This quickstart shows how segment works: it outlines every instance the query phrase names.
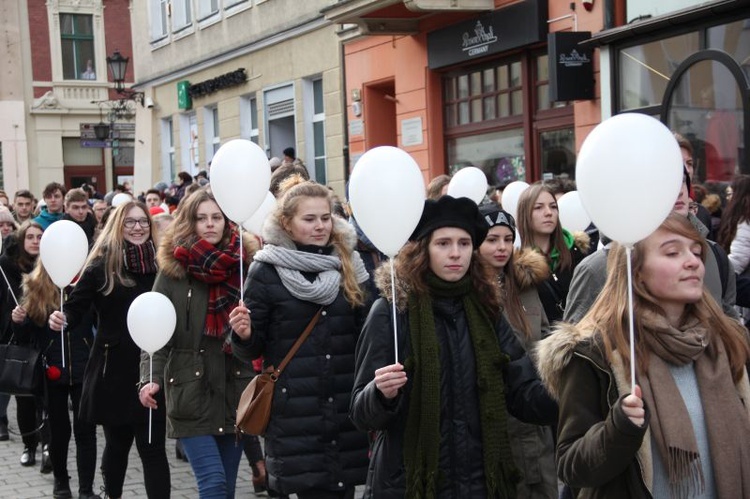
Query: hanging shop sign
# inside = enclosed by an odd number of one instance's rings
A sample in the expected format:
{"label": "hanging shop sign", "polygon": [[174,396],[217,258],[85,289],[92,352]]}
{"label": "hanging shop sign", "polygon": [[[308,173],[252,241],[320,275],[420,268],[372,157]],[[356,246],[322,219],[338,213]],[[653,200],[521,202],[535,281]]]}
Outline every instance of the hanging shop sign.
{"label": "hanging shop sign", "polygon": [[547,33],[547,0],[526,0],[473,19],[462,22],[427,34],[428,56],[428,64],[431,69],[441,68],[543,41]]}
{"label": "hanging shop sign", "polygon": [[551,101],[563,101],[594,99],[593,52],[590,43],[583,48],[579,43],[592,37],[590,32],[557,32],[548,34],[548,48],[549,92]]}

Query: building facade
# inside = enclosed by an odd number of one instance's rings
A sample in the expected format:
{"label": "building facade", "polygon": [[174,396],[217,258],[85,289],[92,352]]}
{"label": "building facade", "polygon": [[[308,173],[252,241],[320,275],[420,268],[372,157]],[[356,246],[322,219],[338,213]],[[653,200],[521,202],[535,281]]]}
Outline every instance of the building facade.
{"label": "building facade", "polygon": [[138,54],[136,68],[138,90],[144,92],[148,106],[137,113],[136,124],[135,170],[136,191],[141,191],[160,181],[171,181],[181,170],[192,174],[208,169],[214,153],[226,141],[238,138],[251,140],[264,149],[269,157],[281,157],[284,148],[293,147],[314,180],[330,185],[343,195],[344,175],[344,123],[342,95],[341,50],[336,25],[326,20],[320,12],[329,2],[322,0],[173,0],[169,3],[162,0],[136,0],[133,12],[134,52]]}
{"label": "building facade", "polygon": [[[30,0],[22,2],[2,2],[2,22],[8,50],[3,52],[3,65],[7,70],[0,83],[0,108],[3,119],[0,125],[0,149],[2,156],[3,186],[12,195],[15,190],[27,188],[38,196],[48,182],[57,181],[72,187],[88,182],[101,192],[107,192],[117,174],[122,181],[131,177],[133,164],[132,133],[134,110],[131,103],[124,103],[120,112],[110,116],[113,104],[118,98],[107,73],[107,55],[119,47],[129,47],[131,42],[129,21],[130,9],[128,0],[82,0]],[[112,149],[110,140],[97,141],[93,135],[93,126],[101,121],[111,122],[117,139],[122,134],[122,144]],[[132,82],[132,71],[127,75]]]}

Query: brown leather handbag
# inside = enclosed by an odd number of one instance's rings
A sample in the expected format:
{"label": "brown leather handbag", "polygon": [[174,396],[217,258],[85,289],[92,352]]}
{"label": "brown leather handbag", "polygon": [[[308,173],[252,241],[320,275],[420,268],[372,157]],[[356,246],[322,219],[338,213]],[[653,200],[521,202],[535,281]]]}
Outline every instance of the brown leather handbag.
{"label": "brown leather handbag", "polygon": [[288,363],[294,356],[299,348],[309,335],[321,316],[323,308],[321,307],[284,358],[277,369],[272,366],[267,367],[262,373],[255,376],[241,394],[236,417],[236,425],[238,430],[249,435],[260,435],[264,434],[270,418],[271,408],[274,394],[275,384]]}

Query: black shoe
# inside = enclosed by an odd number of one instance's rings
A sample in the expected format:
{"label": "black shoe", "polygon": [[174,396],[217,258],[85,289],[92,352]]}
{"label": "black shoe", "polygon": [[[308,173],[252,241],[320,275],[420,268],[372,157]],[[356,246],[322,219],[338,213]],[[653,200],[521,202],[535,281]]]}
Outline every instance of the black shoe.
{"label": "black shoe", "polygon": [[43,447],[40,472],[43,474],[47,474],[52,473],[53,469],[49,453],[48,445],[46,443]]}
{"label": "black shoe", "polygon": [[53,495],[54,499],[72,499],[72,493],[69,485],[69,481],[55,478],[54,482]]}
{"label": "black shoe", "polygon": [[185,454],[181,443],[178,438],[176,443],[175,452],[176,458],[185,462],[188,462],[187,456]]}
{"label": "black shoe", "polygon": [[23,451],[22,455],[20,459],[20,465],[28,467],[35,465],[36,461],[36,447],[32,448],[26,446]]}
{"label": "black shoe", "polygon": [[8,426],[7,418],[0,418],[0,441],[8,441],[9,439]]}
{"label": "black shoe", "polygon": [[87,491],[83,491],[79,492],[79,494],[78,498],[81,499],[101,499],[100,495],[96,494],[91,490]]}

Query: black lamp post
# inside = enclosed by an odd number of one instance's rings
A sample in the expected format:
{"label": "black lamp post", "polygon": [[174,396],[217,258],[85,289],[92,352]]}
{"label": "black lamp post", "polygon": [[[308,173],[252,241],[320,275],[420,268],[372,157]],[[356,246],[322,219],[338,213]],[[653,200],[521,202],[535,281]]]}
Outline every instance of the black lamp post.
{"label": "black lamp post", "polygon": [[143,107],[144,99],[144,94],[125,87],[125,76],[129,59],[129,58],[122,55],[118,50],[115,51],[112,55],[107,57],[106,59],[114,85],[115,90],[118,94],[122,95],[124,99],[139,102]]}

